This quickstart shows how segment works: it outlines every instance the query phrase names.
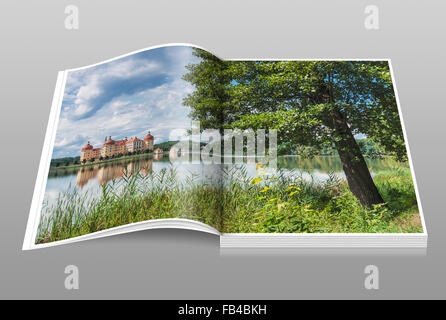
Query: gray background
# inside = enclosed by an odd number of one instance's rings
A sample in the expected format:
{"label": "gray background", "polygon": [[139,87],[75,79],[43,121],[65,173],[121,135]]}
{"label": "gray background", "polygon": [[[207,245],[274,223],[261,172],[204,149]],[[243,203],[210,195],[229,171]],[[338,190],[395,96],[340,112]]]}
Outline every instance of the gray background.
{"label": "gray background", "polygon": [[[1,1],[0,6],[0,91],[1,147],[0,168],[0,298],[445,298],[446,218],[443,208],[446,176],[442,169],[446,151],[444,144],[446,110],[444,106],[446,64],[444,43],[446,6],[439,1],[278,1],[137,1]],[[221,253],[217,237],[195,232],[168,230],[143,232],[28,252],[21,252],[22,244],[55,83],[57,71],[91,64],[139,49],[169,42],[185,42],[197,44],[224,58],[392,58],[394,69],[429,235],[428,252],[360,250],[322,250],[252,251]],[[367,4],[377,4],[380,9],[380,31],[369,31],[364,28],[364,9]],[[380,269],[380,291],[364,290],[364,266],[375,263]],[[70,32],[64,28],[64,7],[69,4],[78,5],[80,12],[80,30]],[[80,291],[64,290],[64,267],[73,263],[80,268]]]}

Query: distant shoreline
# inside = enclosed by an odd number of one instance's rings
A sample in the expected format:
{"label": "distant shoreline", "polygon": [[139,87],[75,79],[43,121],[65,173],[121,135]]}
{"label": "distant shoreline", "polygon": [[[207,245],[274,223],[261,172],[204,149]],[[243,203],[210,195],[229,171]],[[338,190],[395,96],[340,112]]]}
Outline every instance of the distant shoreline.
{"label": "distant shoreline", "polygon": [[[124,160],[142,158],[151,156],[152,157],[156,154],[153,152],[149,152],[151,153],[146,153],[135,155],[128,156],[124,156],[119,158],[110,159],[99,161],[92,162],[88,162],[84,164],[80,164],[65,166],[50,166],[50,170],[65,169],[71,169],[87,167],[107,163],[116,162]],[[306,157],[301,155],[281,155],[277,157]],[[339,157],[336,155],[313,155],[316,157]],[[390,157],[389,155],[381,155],[376,158],[385,158]],[[169,155],[169,151],[164,151],[162,156]],[[368,159],[369,158],[375,158],[375,157],[368,156],[364,155],[364,158]]]}
{"label": "distant shoreline", "polygon": [[[53,169],[68,169],[81,168],[101,164],[120,161],[128,159],[133,159],[138,158],[149,157],[149,156],[153,157],[155,155],[154,151],[149,153],[145,153],[136,155],[125,156],[117,158],[98,161],[92,162],[88,162],[84,164],[80,164],[65,166],[57,166],[59,167],[54,166],[50,166],[50,170]],[[169,154],[169,152],[163,152],[163,155]]]}

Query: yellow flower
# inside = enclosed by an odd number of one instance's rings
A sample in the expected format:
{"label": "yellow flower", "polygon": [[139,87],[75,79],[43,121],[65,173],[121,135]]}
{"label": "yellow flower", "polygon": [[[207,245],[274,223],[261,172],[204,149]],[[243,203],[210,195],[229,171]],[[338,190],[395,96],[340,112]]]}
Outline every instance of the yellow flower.
{"label": "yellow flower", "polygon": [[264,165],[260,162],[259,161],[256,165],[256,170],[258,170],[260,168],[264,168]]}
{"label": "yellow flower", "polygon": [[256,184],[262,181],[263,179],[259,177],[255,178],[251,181],[251,184]]}

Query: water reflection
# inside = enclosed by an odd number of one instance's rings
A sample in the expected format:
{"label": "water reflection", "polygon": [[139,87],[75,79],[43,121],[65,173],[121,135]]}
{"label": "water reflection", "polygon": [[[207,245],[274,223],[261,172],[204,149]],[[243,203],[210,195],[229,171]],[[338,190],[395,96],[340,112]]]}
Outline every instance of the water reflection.
{"label": "water reflection", "polygon": [[158,161],[159,161],[163,159],[163,153],[157,153],[153,156],[153,160]]}
{"label": "water reflection", "polygon": [[152,172],[153,160],[149,159],[139,161],[126,163],[115,163],[112,165],[106,165],[108,164],[91,166],[87,168],[83,168],[78,171],[77,176],[76,185],[81,188],[85,186],[89,181],[93,179],[97,180],[100,184],[104,184],[114,179],[121,178],[125,173],[130,175],[131,174],[139,172],[144,175],[146,175]]}
{"label": "water reflection", "polygon": [[[228,169],[228,165],[212,165],[201,163],[196,164],[190,163],[171,163],[168,156],[161,154],[148,155],[137,159],[130,159],[70,169],[60,168],[51,168],[48,177],[47,185],[45,194],[48,201],[54,201],[60,193],[65,192],[69,187],[74,187],[83,193],[94,195],[99,194],[102,185],[110,181],[122,178],[124,174],[139,172],[144,175],[152,173],[159,173],[164,169],[174,168],[178,182],[184,182],[184,179],[193,176],[199,181],[215,180],[221,177],[221,169]],[[317,182],[326,180],[331,173],[341,178],[344,177],[341,163],[339,158],[326,156],[309,158],[305,158],[294,156],[283,156],[278,158],[277,165],[282,172],[301,175],[305,179],[313,180]],[[373,176],[380,171],[387,170],[401,164],[389,158],[382,159],[366,159]],[[246,159],[241,166],[248,177],[256,176],[256,164],[255,159]],[[188,179],[186,183],[191,183]]]}
{"label": "water reflection", "polygon": [[[152,172],[153,168],[153,162],[160,162],[161,167],[166,167],[170,164],[169,158],[160,153],[155,155],[137,159],[133,159],[100,164],[79,168],[68,169],[60,168],[54,168],[50,170],[49,179],[60,177],[76,175],[76,185],[82,189],[90,180],[95,180],[100,184],[104,184],[112,180],[121,178],[125,172],[129,174],[139,172],[146,175]],[[329,172],[338,173],[342,173],[342,165],[338,157],[320,157],[306,158],[294,156],[283,156],[278,158],[278,169],[284,169],[306,171],[312,172],[315,176],[321,175],[322,176]],[[368,166],[372,172],[376,172],[389,169],[398,164],[397,162],[389,158],[384,159],[367,159]],[[244,163],[250,174],[255,174],[255,170],[251,170],[255,165],[255,159],[245,159]],[[177,164],[181,167],[185,164]],[[203,164],[198,166],[207,166]]]}

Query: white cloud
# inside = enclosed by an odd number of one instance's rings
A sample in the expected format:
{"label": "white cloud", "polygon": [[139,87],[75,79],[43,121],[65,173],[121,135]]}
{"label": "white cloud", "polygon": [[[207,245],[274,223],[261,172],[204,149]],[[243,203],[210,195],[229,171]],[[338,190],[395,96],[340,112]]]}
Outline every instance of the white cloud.
{"label": "white cloud", "polygon": [[[194,61],[190,48],[183,47],[170,50],[160,59],[146,59],[131,57],[124,61],[113,62],[108,65],[103,65],[93,70],[82,70],[77,75],[69,74],[63,108],[56,138],[55,150],[53,158],[80,155],[80,149],[88,140],[96,147],[100,147],[104,141],[105,136],[111,136],[116,139],[135,136],[142,138],[149,128],[155,137],[155,144],[168,139],[171,129],[190,128],[190,121],[188,117],[189,109],[182,105],[183,98],[193,90],[192,86],[180,78],[186,71],[184,66]],[[147,87],[144,83],[147,78]]]}

